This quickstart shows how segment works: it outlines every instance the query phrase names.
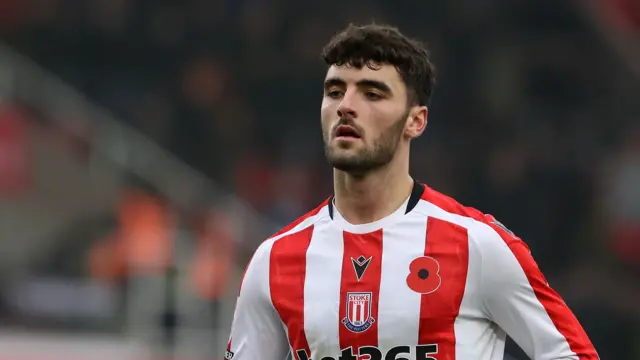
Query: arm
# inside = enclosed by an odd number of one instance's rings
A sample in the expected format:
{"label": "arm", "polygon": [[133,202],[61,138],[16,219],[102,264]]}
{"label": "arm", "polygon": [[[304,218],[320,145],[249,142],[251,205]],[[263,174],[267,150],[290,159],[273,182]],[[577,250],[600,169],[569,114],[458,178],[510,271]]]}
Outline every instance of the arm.
{"label": "arm", "polygon": [[229,341],[225,355],[225,360],[285,360],[289,351],[288,343],[283,325],[270,300],[269,283],[269,253],[270,247],[268,241],[259,247],[247,268],[241,284],[240,293],[236,305]]}
{"label": "arm", "polygon": [[526,244],[500,225],[491,222],[479,244],[479,250],[482,256],[481,275],[481,290],[485,315],[499,326],[534,360],[558,360],[563,359],[586,360],[595,360],[599,358],[587,335],[572,312],[557,293],[549,285],[533,259]]}

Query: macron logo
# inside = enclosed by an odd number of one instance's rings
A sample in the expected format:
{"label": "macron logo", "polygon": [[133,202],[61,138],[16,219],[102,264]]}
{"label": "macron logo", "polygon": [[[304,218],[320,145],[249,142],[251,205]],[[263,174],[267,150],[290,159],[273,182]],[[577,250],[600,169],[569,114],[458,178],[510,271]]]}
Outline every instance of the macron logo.
{"label": "macron logo", "polygon": [[356,275],[357,281],[360,281],[372,259],[372,256],[368,258],[363,257],[362,255],[355,259],[351,256],[351,261]]}

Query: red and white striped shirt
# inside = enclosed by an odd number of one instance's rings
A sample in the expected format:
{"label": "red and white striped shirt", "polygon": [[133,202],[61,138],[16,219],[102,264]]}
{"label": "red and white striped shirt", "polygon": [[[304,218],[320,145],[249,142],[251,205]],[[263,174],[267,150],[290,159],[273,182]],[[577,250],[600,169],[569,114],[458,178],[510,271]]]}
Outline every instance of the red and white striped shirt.
{"label": "red and white striped shirt", "polygon": [[354,225],[344,220],[329,200],[266,241],[258,248],[245,273],[237,302],[226,359],[241,360],[283,360],[291,350],[295,360],[494,360],[503,359],[506,335],[511,336],[532,359],[598,359],[595,349],[577,320],[558,294],[551,289],[530,254],[528,247],[490,216],[466,207],[416,181],[412,195],[396,212],[374,223]]}

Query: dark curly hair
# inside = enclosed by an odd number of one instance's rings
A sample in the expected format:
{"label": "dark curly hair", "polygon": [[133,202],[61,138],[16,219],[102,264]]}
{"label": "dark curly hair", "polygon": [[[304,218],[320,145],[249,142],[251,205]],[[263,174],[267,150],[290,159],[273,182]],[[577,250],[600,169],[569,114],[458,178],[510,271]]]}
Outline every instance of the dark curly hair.
{"label": "dark curly hair", "polygon": [[401,76],[408,90],[408,101],[410,105],[427,105],[431,97],[435,83],[435,68],[430,58],[430,53],[422,42],[409,38],[401,33],[395,26],[373,24],[361,26],[350,24],[347,28],[332,37],[322,50],[322,57],[327,65],[346,65],[358,68],[366,66],[374,70],[382,64],[393,65]]}

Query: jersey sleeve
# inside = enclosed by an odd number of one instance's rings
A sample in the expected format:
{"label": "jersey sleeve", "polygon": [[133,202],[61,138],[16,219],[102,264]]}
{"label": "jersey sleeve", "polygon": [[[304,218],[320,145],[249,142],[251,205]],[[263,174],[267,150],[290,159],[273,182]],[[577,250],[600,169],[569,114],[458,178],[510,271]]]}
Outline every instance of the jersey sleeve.
{"label": "jersey sleeve", "polygon": [[271,302],[269,287],[269,251],[270,247],[268,243],[263,243],[258,249],[246,269],[242,280],[234,314],[229,340],[225,356],[225,360],[285,360],[289,352],[289,347],[284,327],[276,311]]}
{"label": "jersey sleeve", "polygon": [[586,360],[595,360],[599,359],[595,349],[577,319],[559,295],[551,288],[532,257],[526,244],[497,222],[492,222],[486,230],[485,238],[479,246],[481,255],[481,293],[483,308],[487,317],[494,322],[510,336],[525,352],[532,359],[558,360],[563,359]]}

